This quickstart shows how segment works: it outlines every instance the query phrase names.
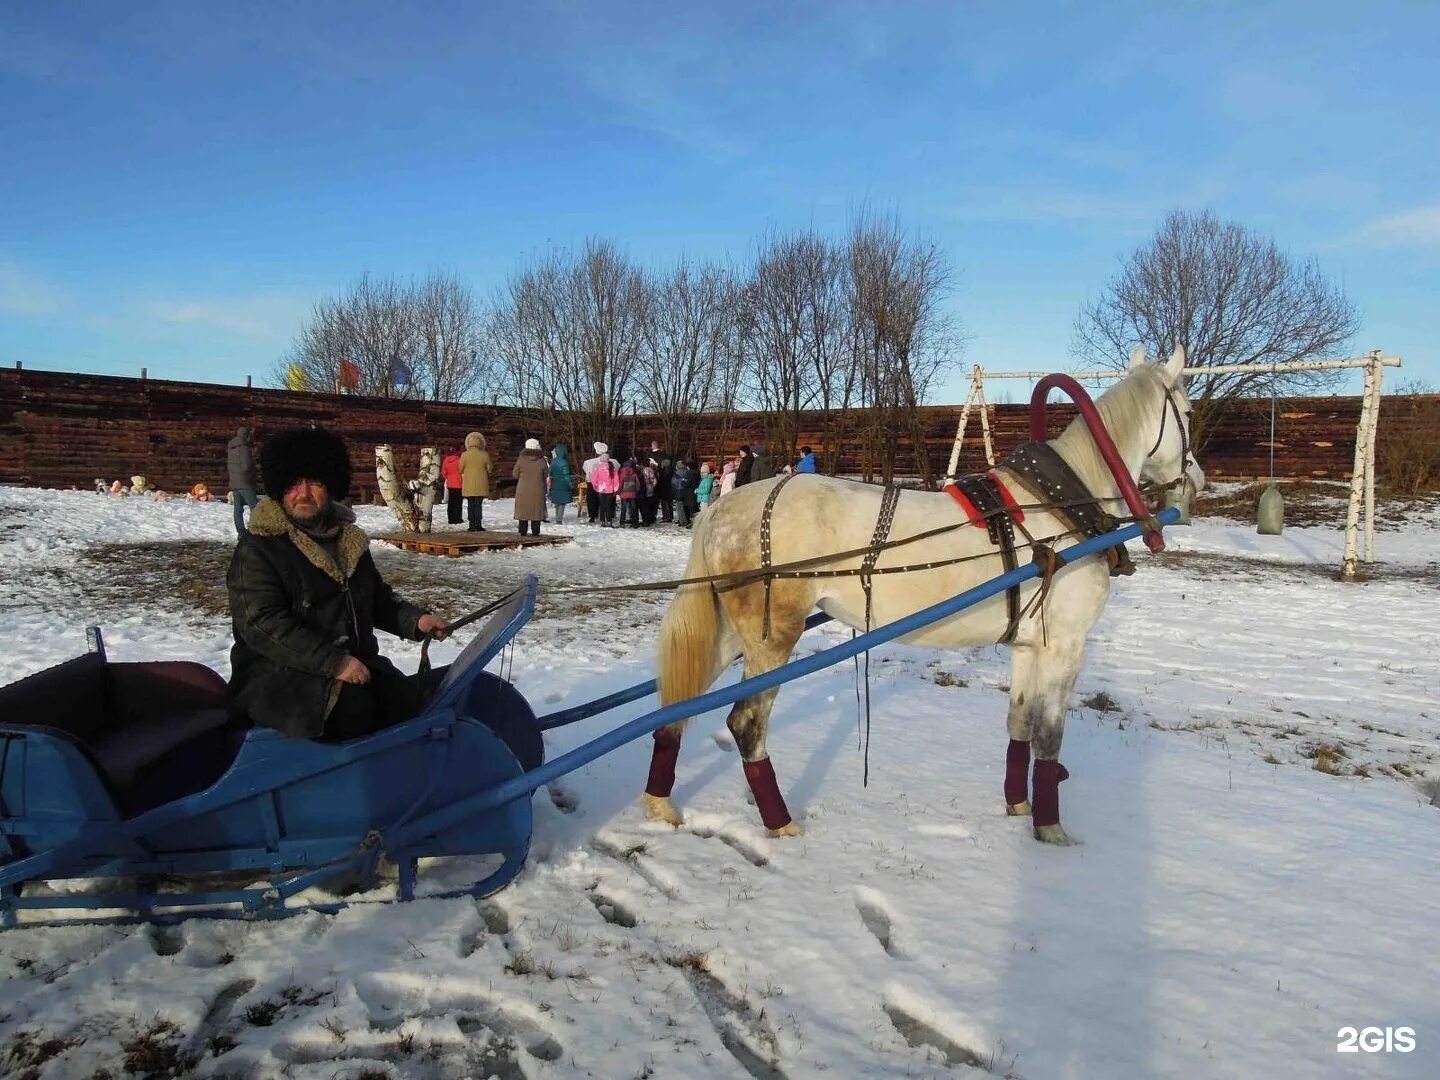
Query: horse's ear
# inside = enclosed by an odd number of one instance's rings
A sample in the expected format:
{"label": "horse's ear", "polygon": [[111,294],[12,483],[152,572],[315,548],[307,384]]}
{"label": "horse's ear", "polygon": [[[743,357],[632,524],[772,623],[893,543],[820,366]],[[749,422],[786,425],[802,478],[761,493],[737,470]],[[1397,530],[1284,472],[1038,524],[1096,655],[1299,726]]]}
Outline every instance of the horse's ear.
{"label": "horse's ear", "polygon": [[1179,384],[1186,362],[1186,354],[1183,344],[1177,344],[1165,366],[1172,383]]}
{"label": "horse's ear", "polygon": [[1129,360],[1129,369],[1133,370],[1142,366],[1146,363],[1146,352],[1145,345],[1139,345],[1131,352]]}

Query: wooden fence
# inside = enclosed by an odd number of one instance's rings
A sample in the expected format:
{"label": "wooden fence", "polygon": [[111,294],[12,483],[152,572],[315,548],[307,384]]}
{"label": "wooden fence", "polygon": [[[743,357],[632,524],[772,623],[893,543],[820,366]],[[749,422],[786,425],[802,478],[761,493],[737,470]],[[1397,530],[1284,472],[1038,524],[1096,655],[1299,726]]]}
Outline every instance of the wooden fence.
{"label": "wooden fence", "polygon": [[[468,404],[396,400],[17,369],[0,369],[0,483],[89,488],[96,478],[125,480],[138,473],[163,490],[182,491],[201,480],[218,492],[226,491],[225,446],[240,425],[253,427],[258,437],[287,427],[320,424],[346,437],[351,449],[356,494],[367,499],[374,493],[373,446],[390,443],[402,474],[414,474],[422,444],[457,449],[468,431],[483,431],[500,477],[506,477],[526,437],[539,436],[549,445],[560,427],[556,413]],[[1293,398],[1280,402],[1275,466],[1280,476],[1344,479],[1350,475],[1360,397]],[[1237,404],[1220,419],[1200,459],[1212,477],[1253,477],[1269,472],[1269,402]],[[720,418],[700,416],[680,450],[716,461],[739,444],[763,441],[763,419],[756,413],[731,417],[726,447],[719,446]],[[935,406],[924,409],[924,448],[937,476],[947,465],[960,406]],[[1028,408],[1024,405],[992,405],[992,429],[1000,457],[1027,437]],[[659,426],[643,417],[625,418],[609,439],[613,451],[661,438]],[[973,438],[961,458],[962,471],[979,471],[984,464],[978,438]],[[801,443],[822,451],[818,416],[801,423]],[[858,453],[842,443],[838,471],[852,475],[862,471]],[[909,471],[914,458],[908,434],[897,433],[900,469]],[[1053,432],[1074,414],[1069,407],[1050,405]],[[1381,428],[1391,419],[1417,411],[1382,409]]]}

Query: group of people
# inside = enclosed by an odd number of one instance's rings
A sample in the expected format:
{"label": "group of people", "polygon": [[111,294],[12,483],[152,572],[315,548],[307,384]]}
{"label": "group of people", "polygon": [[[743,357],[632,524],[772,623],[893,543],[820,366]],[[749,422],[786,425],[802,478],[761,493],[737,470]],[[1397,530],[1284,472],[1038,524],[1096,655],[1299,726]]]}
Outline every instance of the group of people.
{"label": "group of people", "polygon": [[[648,527],[658,521],[690,528],[703,509],[740,485],[771,478],[775,473],[766,447],[742,445],[718,470],[714,462],[668,454],[653,440],[648,453],[611,455],[606,442],[593,443],[595,455],[582,464],[586,488],[586,521],[605,527]],[[798,462],[783,471],[816,472],[813,450],[806,445]]]}
{"label": "group of people", "polygon": [[[558,443],[547,458],[538,439],[528,438],[511,472],[516,484],[513,515],[521,534],[539,536],[541,522],[550,520],[546,502],[555,507],[557,522],[563,522],[565,508],[576,498],[566,444]],[[471,432],[466,437],[463,451],[453,451],[442,458],[442,478],[447,494],[447,522],[452,525],[462,524],[462,504],[465,510],[469,531],[483,531],[483,502],[492,496],[493,465],[482,432]]]}
{"label": "group of people", "polygon": [[[606,527],[637,527],[673,523],[688,529],[703,508],[740,485],[773,477],[775,471],[764,445],[742,445],[718,470],[714,462],[668,454],[653,440],[648,452],[611,454],[607,442],[593,443],[594,456],[581,463],[586,521]],[[561,524],[579,489],[567,444],[559,442],[547,456],[537,438],[528,438],[513,467],[512,478],[516,481],[513,516],[522,535],[540,535],[540,523],[550,521],[552,508],[555,522]],[[493,464],[482,433],[472,431],[464,440],[464,450],[453,450],[442,459],[442,477],[446,490],[447,520],[450,525],[462,525],[462,508],[470,531],[483,531],[483,503],[493,495]],[[815,456],[810,446],[804,446],[798,461],[783,471],[816,472]]]}

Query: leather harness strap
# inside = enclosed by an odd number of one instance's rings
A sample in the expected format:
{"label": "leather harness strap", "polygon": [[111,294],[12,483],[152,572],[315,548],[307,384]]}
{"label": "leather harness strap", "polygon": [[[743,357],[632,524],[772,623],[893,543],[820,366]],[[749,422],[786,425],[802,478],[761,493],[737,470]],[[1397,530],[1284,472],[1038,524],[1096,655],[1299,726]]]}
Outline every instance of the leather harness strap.
{"label": "leather harness strap", "polygon": [[[1004,568],[1007,573],[1016,568],[1015,525],[1018,517],[1023,517],[1007,492],[994,474],[959,477],[945,486],[946,490],[962,509],[972,523],[986,528],[992,544],[998,545]],[[1019,585],[1014,585],[1006,590],[1008,626],[999,643],[1012,643],[1017,631],[1021,615]]]}
{"label": "leather harness strap", "polygon": [[881,552],[881,547],[886,541],[893,526],[894,516],[900,493],[899,487],[885,487],[882,493],[882,500],[872,538],[869,552],[865,555],[860,572],[860,582],[865,595],[865,615],[867,632],[870,629],[872,618],[872,575]]}
{"label": "leather harness strap", "polygon": [[[781,490],[797,473],[785,473],[771,490],[763,507],[760,525],[761,566],[764,571],[769,571],[772,564],[771,523],[773,508]],[[773,576],[766,572],[764,579],[764,611],[762,640],[768,640],[771,626],[770,600]]]}
{"label": "leather harness strap", "polygon": [[[1094,537],[1113,530],[1120,524],[1115,517],[1107,512],[1065,460],[1047,442],[1029,442],[1022,444],[1000,464],[1035,490],[1043,502],[1052,503],[1054,513],[1084,535]],[[1136,571],[1124,545],[1109,549],[1110,576],[1128,576]]]}

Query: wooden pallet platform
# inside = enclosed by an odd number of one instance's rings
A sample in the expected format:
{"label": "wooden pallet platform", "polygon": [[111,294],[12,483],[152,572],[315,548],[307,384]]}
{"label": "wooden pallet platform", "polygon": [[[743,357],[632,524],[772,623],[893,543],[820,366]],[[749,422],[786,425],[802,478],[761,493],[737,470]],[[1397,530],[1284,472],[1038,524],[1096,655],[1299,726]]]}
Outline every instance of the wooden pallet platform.
{"label": "wooden pallet platform", "polygon": [[483,551],[520,547],[557,545],[569,542],[573,538],[567,535],[543,534],[537,537],[510,532],[456,530],[425,533],[394,533],[373,535],[372,539],[382,541],[405,550],[425,554],[457,557]]}

